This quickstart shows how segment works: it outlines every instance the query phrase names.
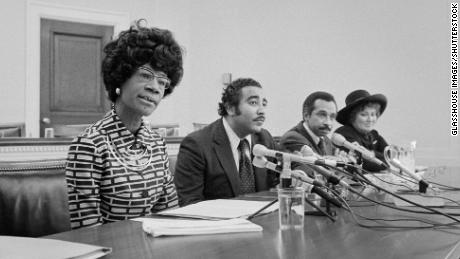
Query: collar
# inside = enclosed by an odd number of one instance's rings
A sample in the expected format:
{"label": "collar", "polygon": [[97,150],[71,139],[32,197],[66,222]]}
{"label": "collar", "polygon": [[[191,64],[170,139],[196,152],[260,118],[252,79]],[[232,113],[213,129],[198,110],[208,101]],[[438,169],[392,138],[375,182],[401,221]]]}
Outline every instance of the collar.
{"label": "collar", "polygon": [[308,126],[306,122],[304,120],[303,125],[303,126],[306,130],[314,142],[315,145],[318,145],[320,140],[320,137],[319,137],[311,131],[311,130]]}
{"label": "collar", "polygon": [[[227,134],[232,150],[237,150],[240,142],[241,140],[236,134],[230,126],[225,118],[223,117],[222,119],[224,128]],[[247,135],[244,139],[246,139],[248,142],[250,147],[252,146],[251,139],[251,135]]]}
{"label": "collar", "polygon": [[152,140],[151,131],[146,125],[144,121],[141,122],[141,125],[136,135],[135,135],[129,131],[116,113],[114,109],[113,109],[107,113],[104,119],[104,127],[107,134],[111,139],[113,143],[118,143],[118,145],[123,146],[128,148],[134,145],[135,148],[149,147]]}

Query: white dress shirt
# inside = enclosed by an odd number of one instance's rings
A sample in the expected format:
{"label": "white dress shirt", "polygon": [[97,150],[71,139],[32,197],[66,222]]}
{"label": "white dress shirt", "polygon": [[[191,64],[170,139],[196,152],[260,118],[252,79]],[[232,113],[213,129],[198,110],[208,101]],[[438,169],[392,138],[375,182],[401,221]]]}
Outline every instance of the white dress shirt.
{"label": "white dress shirt", "polygon": [[310,136],[311,136],[313,140],[315,145],[318,146],[318,145],[320,141],[320,137],[319,137],[313,133],[306,123],[305,121],[303,124],[303,125],[306,130]]}
{"label": "white dress shirt", "polygon": [[[225,130],[229,139],[233,156],[236,166],[237,170],[239,170],[239,157],[240,153],[238,149],[239,144],[242,139],[239,138],[230,126],[225,118],[222,118],[224,127]],[[252,145],[251,144],[251,135],[249,135],[244,138],[248,141],[250,149],[251,149]],[[251,157],[250,155],[249,153],[249,157]]]}

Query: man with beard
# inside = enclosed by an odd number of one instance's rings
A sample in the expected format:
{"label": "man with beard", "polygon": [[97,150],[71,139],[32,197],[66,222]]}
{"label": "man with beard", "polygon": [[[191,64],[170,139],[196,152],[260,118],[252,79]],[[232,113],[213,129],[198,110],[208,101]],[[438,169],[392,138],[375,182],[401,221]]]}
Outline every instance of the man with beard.
{"label": "man with beard", "polygon": [[270,149],[275,149],[275,143],[269,132],[262,128],[265,118],[265,110],[267,103],[261,84],[251,78],[242,78],[234,81],[224,89],[218,111],[221,118],[202,129],[194,132],[185,137],[180,146],[175,173],[175,183],[179,199],[179,205],[183,206],[204,200],[232,198],[242,194],[267,190],[275,186],[279,181],[276,173],[263,168],[252,167],[252,147],[256,144],[261,144]]}
{"label": "man with beard", "polygon": [[[334,98],[330,93],[318,91],[311,94],[304,101],[302,110],[303,120],[299,122],[296,126],[287,131],[281,138],[280,144],[283,150],[292,152],[301,151],[304,146],[308,146],[317,154],[321,156],[331,156],[335,154],[335,148],[330,139],[327,135],[330,133],[337,114],[337,106]],[[301,169],[310,175],[312,175],[311,170],[304,166],[294,163],[291,169]]]}

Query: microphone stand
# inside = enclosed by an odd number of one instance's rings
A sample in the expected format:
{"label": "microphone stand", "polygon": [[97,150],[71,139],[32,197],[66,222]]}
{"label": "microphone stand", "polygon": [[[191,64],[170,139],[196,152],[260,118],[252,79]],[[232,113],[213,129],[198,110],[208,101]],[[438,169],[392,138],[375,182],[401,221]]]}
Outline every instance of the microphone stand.
{"label": "microphone stand", "polygon": [[[336,211],[334,210],[332,210],[331,205],[329,201],[325,200],[325,204],[326,212],[329,214],[333,216],[336,216]],[[334,185],[332,185],[329,181],[326,183],[326,187],[330,190],[335,191],[335,189]]]}
{"label": "microphone stand", "polygon": [[[315,204],[311,201],[306,198],[306,202],[308,203],[318,211],[305,211],[305,215],[325,216],[329,217],[334,223],[335,219],[333,218],[337,215],[336,211],[332,209],[331,203],[327,200],[323,198],[322,197],[321,201],[324,201],[324,206],[326,210],[327,211],[322,210],[319,206]],[[330,190],[335,191],[335,187],[329,182],[326,182],[326,188]]]}
{"label": "microphone stand", "polygon": [[[277,167],[283,169],[282,174],[283,175],[287,175],[290,179],[284,182],[282,177],[281,181],[281,188],[291,187],[292,185],[292,176],[290,172],[291,170],[291,163],[290,159],[282,156],[282,154],[276,154],[276,157],[278,162]],[[334,222],[335,222],[335,220],[332,215],[331,217],[331,212],[330,205],[328,201],[326,201],[327,207],[327,213],[318,206],[311,201],[305,196],[305,202],[307,203],[317,210],[316,212],[312,212],[304,211],[304,215],[309,215],[312,213],[314,213],[310,215],[312,215],[326,216]],[[335,211],[333,211],[335,217],[336,214]],[[297,179],[301,181],[303,180],[299,179]]]}
{"label": "microphone stand", "polygon": [[[283,171],[283,169],[287,169],[285,167],[285,162],[283,158],[282,154],[277,154],[277,164],[275,170],[284,172],[280,175],[280,188],[289,188],[291,185],[292,181],[291,176],[290,174],[286,175],[287,171]],[[275,198],[267,204],[260,209],[255,212],[247,217],[248,220],[252,219],[257,216],[266,209],[278,201],[278,198]]]}
{"label": "microphone stand", "polygon": [[[282,168],[282,171],[281,176],[287,177],[285,178],[281,177],[280,182],[281,189],[282,188],[287,188],[292,187],[292,179],[291,170],[290,165],[291,167],[291,162],[289,158],[281,156],[283,155],[281,154],[276,154],[276,158],[278,162],[277,164],[277,168]],[[305,202],[307,203],[317,210],[316,215],[325,216],[327,216],[332,222],[336,222],[333,216],[329,213],[330,209],[330,206],[328,213],[323,210],[318,206],[311,201],[305,196]],[[309,212],[304,212],[305,215],[309,215]],[[329,204],[329,202],[326,203]],[[300,180],[302,179],[297,179]],[[335,210],[334,213],[335,215]]]}
{"label": "microphone stand", "polygon": [[305,198],[305,202],[309,204],[311,206],[317,210],[318,211],[305,211],[304,214],[307,215],[324,216],[328,217],[332,222],[334,222],[336,221],[335,218],[328,213],[323,210],[317,205],[312,201],[311,201],[307,198]]}

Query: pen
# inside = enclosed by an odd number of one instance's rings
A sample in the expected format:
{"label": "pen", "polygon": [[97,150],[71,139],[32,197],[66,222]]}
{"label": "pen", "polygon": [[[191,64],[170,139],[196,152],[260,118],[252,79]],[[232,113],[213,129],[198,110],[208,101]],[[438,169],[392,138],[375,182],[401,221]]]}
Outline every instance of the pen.
{"label": "pen", "polygon": [[261,212],[272,205],[278,201],[277,197],[276,199],[275,199],[270,202],[254,213],[247,217],[248,221],[249,220],[253,218],[259,214]]}

